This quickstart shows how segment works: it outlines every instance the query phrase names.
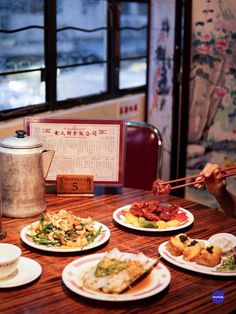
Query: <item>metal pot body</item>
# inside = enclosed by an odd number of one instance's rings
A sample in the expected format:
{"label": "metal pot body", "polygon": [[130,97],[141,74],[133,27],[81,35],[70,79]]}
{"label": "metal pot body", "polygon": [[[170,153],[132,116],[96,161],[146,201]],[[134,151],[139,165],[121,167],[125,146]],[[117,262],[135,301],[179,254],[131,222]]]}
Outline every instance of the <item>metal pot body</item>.
{"label": "metal pot body", "polygon": [[0,171],[2,179],[2,211],[4,216],[15,218],[31,217],[42,213],[46,209],[45,192],[45,183],[43,169],[43,160],[42,153],[38,152],[32,152],[28,154],[26,152],[15,154],[10,149],[10,154],[5,150],[0,152]]}

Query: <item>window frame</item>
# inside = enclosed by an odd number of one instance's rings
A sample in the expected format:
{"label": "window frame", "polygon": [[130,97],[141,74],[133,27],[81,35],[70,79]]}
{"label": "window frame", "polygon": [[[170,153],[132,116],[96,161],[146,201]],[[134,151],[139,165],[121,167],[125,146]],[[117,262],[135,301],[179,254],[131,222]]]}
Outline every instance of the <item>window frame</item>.
{"label": "window frame", "polygon": [[[147,84],[142,86],[130,88],[119,89],[119,83],[120,63],[121,59],[119,45],[120,41],[119,26],[119,6],[121,2],[142,3],[146,3],[148,7],[147,14],[147,49],[146,58],[147,62],[146,83],[148,78],[148,68],[149,58],[148,53],[150,21],[150,0],[107,0],[108,5],[107,8],[107,29],[108,27],[107,36],[107,59],[107,88],[106,92],[98,94],[62,100],[57,100],[57,69],[61,67],[57,65],[57,51],[56,47],[57,43],[57,35],[56,14],[57,0],[44,0],[44,30],[45,68],[34,69],[34,71],[41,70],[41,75],[45,80],[45,103],[37,104],[33,104],[28,106],[6,110],[0,112],[0,120],[5,120],[43,112],[51,110],[52,111],[60,109],[68,109],[73,107],[77,107],[81,105],[87,105],[120,97],[130,94],[147,92]],[[27,70],[20,70],[13,73],[28,72]],[[4,73],[11,74],[14,72],[4,72]],[[131,60],[133,58],[127,58]]]}

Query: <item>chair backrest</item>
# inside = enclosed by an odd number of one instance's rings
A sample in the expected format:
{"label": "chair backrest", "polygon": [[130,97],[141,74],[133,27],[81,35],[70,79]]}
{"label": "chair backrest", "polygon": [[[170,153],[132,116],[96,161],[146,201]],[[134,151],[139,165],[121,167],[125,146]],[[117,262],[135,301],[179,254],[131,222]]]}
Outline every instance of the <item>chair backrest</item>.
{"label": "chair backrest", "polygon": [[150,124],[142,122],[136,122],[126,121],[126,142],[124,180],[124,186],[127,187],[148,190],[152,190],[152,185],[156,178],[161,176],[162,159],[163,143],[161,135],[158,129],[154,126]]}

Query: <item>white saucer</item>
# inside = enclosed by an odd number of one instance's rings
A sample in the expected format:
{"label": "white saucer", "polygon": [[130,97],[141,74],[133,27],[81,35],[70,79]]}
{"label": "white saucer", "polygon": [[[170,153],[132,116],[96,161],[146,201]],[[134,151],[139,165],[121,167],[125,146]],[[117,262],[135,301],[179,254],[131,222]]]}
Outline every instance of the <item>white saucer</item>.
{"label": "white saucer", "polygon": [[20,286],[28,283],[34,280],[38,277],[39,277],[42,271],[42,268],[40,264],[34,260],[29,258],[24,257],[20,257],[20,258],[17,270],[15,274],[7,278],[3,279],[0,280],[0,288],[8,288]]}

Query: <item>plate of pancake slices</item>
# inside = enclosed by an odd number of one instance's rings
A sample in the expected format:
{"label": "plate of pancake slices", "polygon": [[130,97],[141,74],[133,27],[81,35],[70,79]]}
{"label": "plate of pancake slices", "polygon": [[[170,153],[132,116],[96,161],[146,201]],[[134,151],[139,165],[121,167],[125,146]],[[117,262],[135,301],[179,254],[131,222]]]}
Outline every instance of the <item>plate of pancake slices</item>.
{"label": "plate of pancake slices", "polygon": [[[160,245],[158,250],[160,255],[166,260],[172,264],[188,270],[196,272],[210,275],[221,276],[236,276],[236,237],[232,234],[230,238],[231,242],[231,248],[226,252],[222,246],[217,244],[219,241],[213,242],[211,236],[208,240],[198,239],[194,239],[190,237],[185,233],[180,233],[180,234],[173,236],[167,241],[166,241]],[[227,243],[227,247],[230,245]],[[221,235],[219,233],[219,238]],[[225,233],[224,236],[225,239]],[[219,243],[225,242],[225,241]]]}
{"label": "plate of pancake slices", "polygon": [[81,296],[94,300],[118,302],[139,300],[147,298],[157,294],[165,289],[169,284],[171,279],[170,270],[156,259],[150,258],[140,252],[136,254],[125,252],[121,252],[116,247],[104,253],[99,253],[85,256],[75,260],[67,265],[63,270],[62,277],[64,284],[75,293]]}

